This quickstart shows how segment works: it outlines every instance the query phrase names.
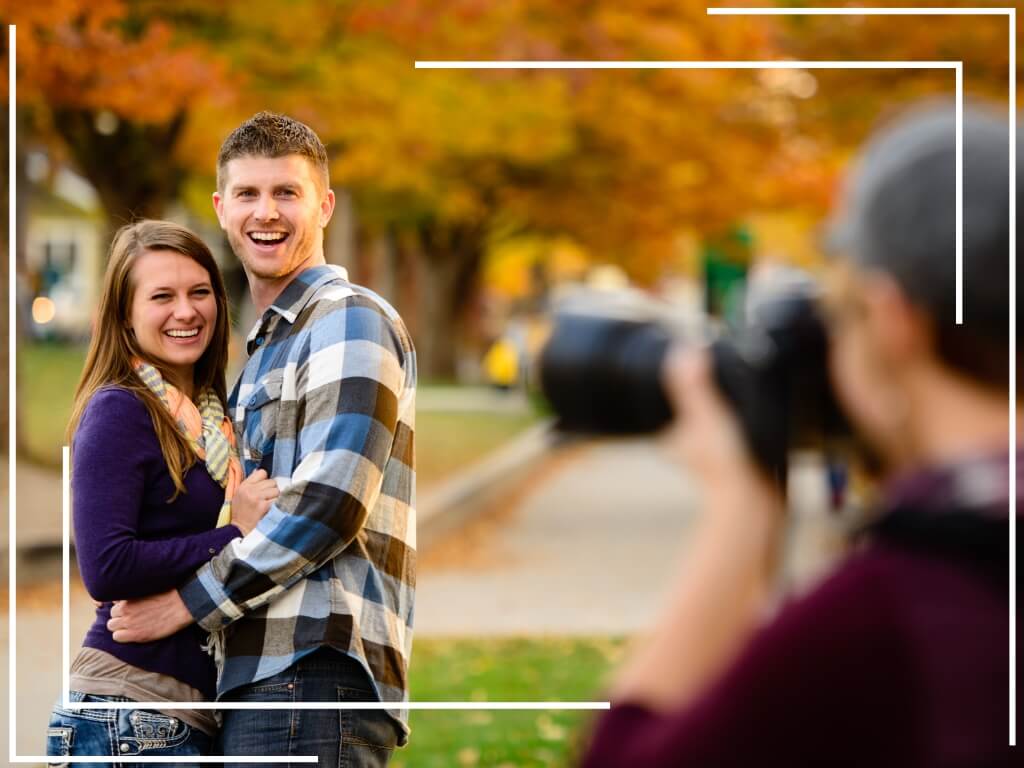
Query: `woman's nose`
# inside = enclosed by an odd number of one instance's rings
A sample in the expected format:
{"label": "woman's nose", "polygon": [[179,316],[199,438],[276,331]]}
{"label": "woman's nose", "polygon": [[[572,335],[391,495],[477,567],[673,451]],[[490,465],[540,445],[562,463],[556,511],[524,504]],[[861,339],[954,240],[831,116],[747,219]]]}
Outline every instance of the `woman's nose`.
{"label": "woman's nose", "polygon": [[175,300],[174,311],[174,318],[181,320],[186,320],[194,318],[197,313],[194,304],[188,296],[182,296]]}

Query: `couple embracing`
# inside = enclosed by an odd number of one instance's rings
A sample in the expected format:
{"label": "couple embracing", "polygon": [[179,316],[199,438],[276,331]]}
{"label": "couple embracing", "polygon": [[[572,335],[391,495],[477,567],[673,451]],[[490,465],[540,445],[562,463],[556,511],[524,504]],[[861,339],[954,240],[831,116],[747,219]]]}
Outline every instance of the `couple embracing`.
{"label": "couple embracing", "polygon": [[[259,319],[246,340],[248,361],[229,396],[225,381],[230,319],[223,280],[207,246],[190,231],[169,222],[141,221],[121,228],[112,244],[96,326],[69,426],[75,540],[83,582],[99,607],[72,667],[70,706],[58,700],[48,730],[47,753],[73,762],[75,756],[193,756],[318,756],[322,765],[382,766],[406,737],[407,666],[411,647],[415,570],[414,455],[415,354],[406,328],[394,309],[372,292],[348,282],[344,269],[324,263],[323,231],[334,209],[325,148],[312,129],[286,116],[261,112],[237,128],[221,145],[213,200],[218,219],[246,274]],[[352,701],[394,702],[395,709],[346,710]],[[217,700],[223,709],[189,709],[188,703]],[[325,708],[286,708],[298,702],[320,702]],[[131,702],[167,702],[167,706],[132,708]]]}

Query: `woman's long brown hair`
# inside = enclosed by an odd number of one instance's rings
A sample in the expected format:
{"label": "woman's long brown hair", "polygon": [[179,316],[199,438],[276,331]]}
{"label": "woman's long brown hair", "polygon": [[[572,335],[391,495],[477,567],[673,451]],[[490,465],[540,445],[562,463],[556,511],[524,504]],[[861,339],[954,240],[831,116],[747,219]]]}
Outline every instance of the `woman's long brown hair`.
{"label": "woman's long brown hair", "polygon": [[229,320],[226,292],[221,274],[210,251],[200,238],[186,228],[170,222],[154,220],[141,220],[118,229],[111,245],[101,298],[85,366],[76,390],[66,439],[71,444],[85,408],[94,394],[102,388],[114,386],[130,390],[142,401],[151,417],[160,446],[176,490],[172,499],[185,490],[184,474],[197,458],[165,406],[135,373],[132,364],[134,357],[146,360],[167,377],[167,372],[159,362],[146,356],[128,325],[134,293],[133,266],[146,251],[171,251],[189,257],[208,272],[217,308],[217,316],[211,342],[194,367],[194,393],[210,388],[226,404],[225,370],[228,358]]}

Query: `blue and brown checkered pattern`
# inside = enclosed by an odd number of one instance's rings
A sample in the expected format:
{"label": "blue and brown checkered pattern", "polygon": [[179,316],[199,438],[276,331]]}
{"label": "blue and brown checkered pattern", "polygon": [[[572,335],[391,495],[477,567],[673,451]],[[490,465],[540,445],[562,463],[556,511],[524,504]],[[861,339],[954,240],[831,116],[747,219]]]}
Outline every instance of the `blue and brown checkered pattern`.
{"label": "blue and brown checkered pattern", "polygon": [[[414,431],[416,364],[412,343],[399,315],[378,295],[348,282],[344,269],[323,265],[304,271],[285,289],[248,337],[250,357],[228,402],[246,474],[263,467],[277,482],[281,494],[254,532],[231,543],[179,591],[202,628],[223,632],[224,658],[218,681],[218,695],[283,671],[307,653],[325,645],[344,651],[365,664],[383,701],[403,702],[408,699],[407,666],[411,648],[416,555]],[[404,726],[405,712],[396,709],[392,713]]]}

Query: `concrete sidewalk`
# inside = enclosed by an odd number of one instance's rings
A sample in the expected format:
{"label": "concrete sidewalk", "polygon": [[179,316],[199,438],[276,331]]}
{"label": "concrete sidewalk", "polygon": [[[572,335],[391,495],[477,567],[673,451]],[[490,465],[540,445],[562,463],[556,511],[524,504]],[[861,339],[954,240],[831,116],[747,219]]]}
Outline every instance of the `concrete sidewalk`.
{"label": "concrete sidewalk", "polygon": [[637,439],[582,444],[562,449],[539,470],[461,530],[425,553],[417,586],[417,635],[628,634],[648,624],[662,599],[679,552],[694,519],[694,491],[675,465],[668,462],[653,441]]}
{"label": "concrete sidewalk", "polygon": [[[664,603],[667,589],[673,582],[697,515],[697,490],[679,465],[670,460],[653,437],[580,443],[557,451],[515,486],[505,486],[501,496],[460,529],[452,532],[424,552],[417,587],[416,632],[420,635],[631,634],[649,627]],[[827,490],[820,456],[793,456],[789,490],[790,515],[779,592],[803,589],[829,567],[841,549],[842,536],[839,521],[825,513]]]}

